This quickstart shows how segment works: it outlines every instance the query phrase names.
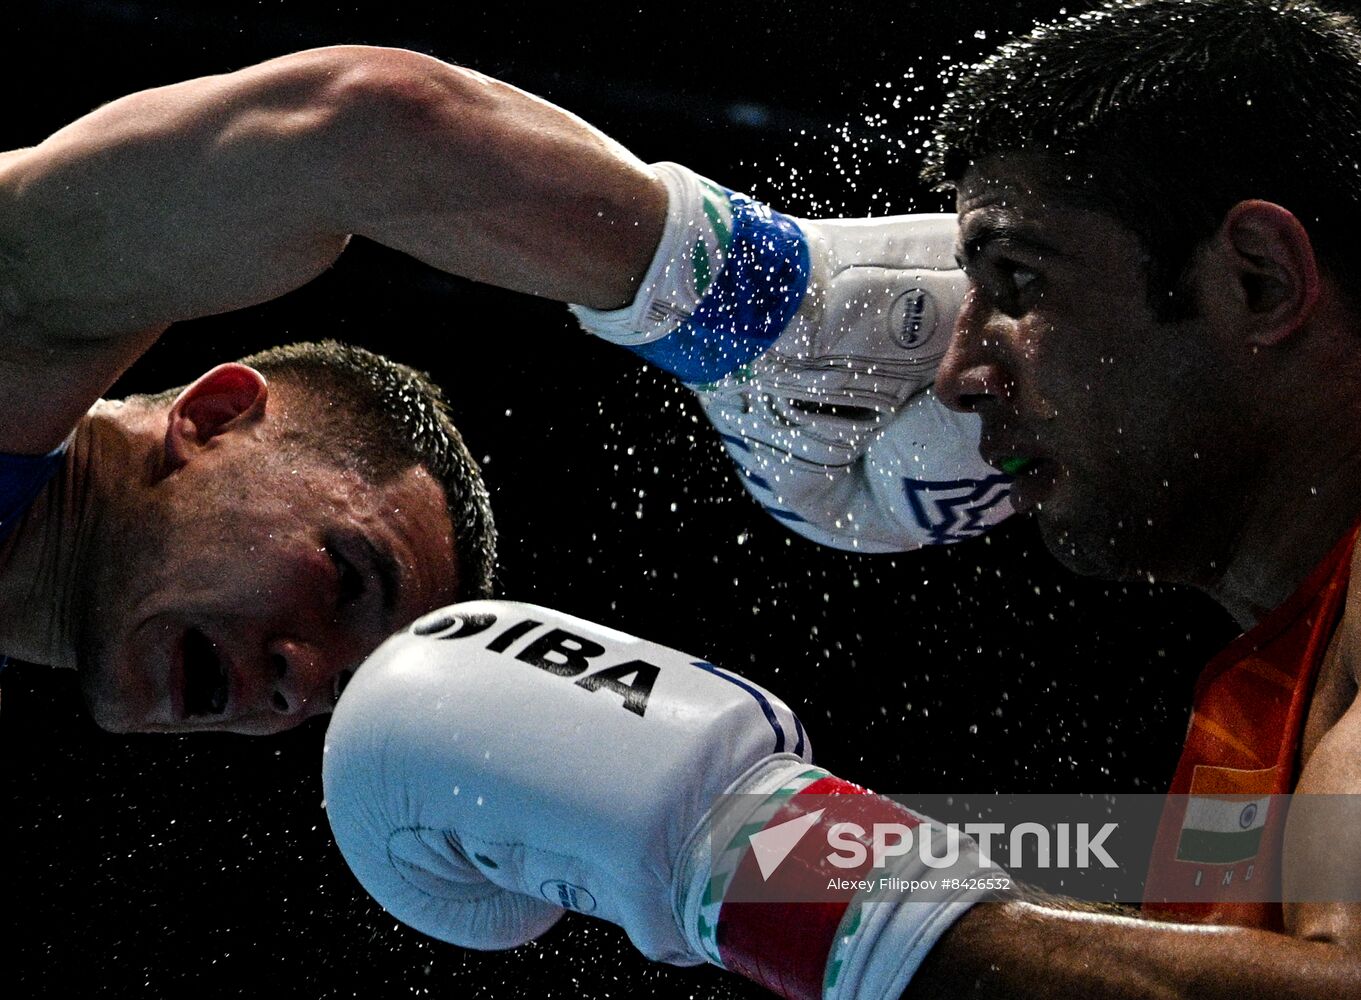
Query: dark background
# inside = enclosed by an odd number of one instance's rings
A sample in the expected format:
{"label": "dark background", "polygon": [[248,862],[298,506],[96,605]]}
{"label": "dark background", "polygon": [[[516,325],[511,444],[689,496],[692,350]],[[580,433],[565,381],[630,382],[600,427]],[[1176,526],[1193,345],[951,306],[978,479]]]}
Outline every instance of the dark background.
{"label": "dark background", "polygon": [[[181,384],[213,363],[289,339],[348,337],[430,370],[448,389],[471,449],[484,463],[502,533],[504,594],[586,616],[701,655],[775,689],[801,713],[825,767],[886,792],[1160,790],[1171,776],[1198,666],[1234,629],[1205,599],[1159,587],[1078,581],[1050,561],[1028,519],[1017,518],[980,542],[901,556],[858,557],[821,549],[789,534],[745,497],[708,426],[686,394],[627,354],[581,335],[560,306],[475,286],[358,240],[333,271],[306,288],[261,308],[176,327],[122,382],[125,391]],[[5,815],[0,976],[7,998],[79,992],[111,996],[251,995],[268,990],[289,996],[668,997],[757,995],[716,970],[670,970],[639,960],[617,929],[571,916],[539,942],[506,954],[467,954],[399,927],[364,896],[331,846],[319,789],[321,719],[280,738],[112,736],[96,730],[80,709],[72,677],[17,664],[3,675],[0,751]],[[798,215],[869,215],[948,207],[915,180],[916,151],[948,68],[976,59],[1012,32],[1059,11],[1059,2],[696,4],[619,7],[567,5],[550,14],[518,4],[275,1],[246,4],[46,3],[5,17],[0,148],[30,144],[100,103],[137,89],[237,68],[294,49],[342,41],[402,45],[472,66],[546,96],[599,125],[648,160],[674,159]]]}

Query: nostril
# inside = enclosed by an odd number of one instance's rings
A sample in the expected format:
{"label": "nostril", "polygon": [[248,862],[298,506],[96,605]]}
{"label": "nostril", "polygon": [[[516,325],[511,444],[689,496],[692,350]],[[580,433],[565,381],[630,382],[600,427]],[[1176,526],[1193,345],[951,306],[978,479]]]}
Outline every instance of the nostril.
{"label": "nostril", "polygon": [[286,713],[289,709],[289,704],[285,696],[280,692],[276,691],[273,695],[272,700],[274,708],[281,713]]}
{"label": "nostril", "polygon": [[964,411],[972,413],[977,411],[985,402],[988,398],[987,394],[981,393],[965,393],[957,396],[955,401],[958,408]]}
{"label": "nostril", "polygon": [[271,661],[275,674],[276,678],[283,678],[287,671],[287,660],[281,655],[275,654],[271,656]]}

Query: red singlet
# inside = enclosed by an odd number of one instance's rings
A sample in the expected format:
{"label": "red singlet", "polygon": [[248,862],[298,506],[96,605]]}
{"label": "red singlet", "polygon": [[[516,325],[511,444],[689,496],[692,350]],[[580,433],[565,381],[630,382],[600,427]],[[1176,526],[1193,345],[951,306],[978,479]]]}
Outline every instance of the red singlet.
{"label": "red singlet", "polygon": [[[1190,726],[1156,838],[1142,909],[1149,914],[1187,922],[1227,924],[1282,930],[1283,918],[1281,903],[1259,901],[1277,894],[1262,889],[1279,886],[1284,811],[1273,801],[1263,822],[1256,816],[1262,797],[1292,792],[1298,776],[1300,744],[1316,678],[1343,611],[1357,528],[1344,537],[1286,602],[1218,654],[1197,679]],[[1195,829],[1215,825],[1188,816],[1188,801],[1210,806],[1199,815],[1225,815],[1224,805],[1241,814],[1241,830]]]}

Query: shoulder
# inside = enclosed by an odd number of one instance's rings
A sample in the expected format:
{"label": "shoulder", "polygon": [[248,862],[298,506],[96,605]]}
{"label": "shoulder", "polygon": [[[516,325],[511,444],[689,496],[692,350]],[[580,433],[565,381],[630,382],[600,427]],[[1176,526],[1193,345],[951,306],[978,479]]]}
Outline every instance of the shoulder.
{"label": "shoulder", "polygon": [[1301,761],[1307,766],[1313,763],[1317,751],[1322,751],[1326,761],[1329,745],[1336,745],[1344,734],[1354,730],[1361,735],[1361,704],[1357,701],[1361,688],[1361,559],[1353,558],[1342,616],[1332,636],[1312,694],[1301,746]]}
{"label": "shoulder", "polygon": [[[1346,676],[1351,681],[1353,688],[1361,686],[1361,558],[1354,552],[1349,576],[1347,593],[1342,617],[1334,639],[1334,651],[1340,660]],[[1361,550],[1361,543],[1356,547]]]}

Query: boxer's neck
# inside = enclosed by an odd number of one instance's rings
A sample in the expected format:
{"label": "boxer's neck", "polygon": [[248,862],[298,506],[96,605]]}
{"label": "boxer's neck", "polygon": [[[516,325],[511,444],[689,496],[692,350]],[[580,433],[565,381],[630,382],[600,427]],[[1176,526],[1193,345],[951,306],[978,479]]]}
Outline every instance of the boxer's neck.
{"label": "boxer's neck", "polygon": [[1291,596],[1345,533],[1361,519],[1361,414],[1354,405],[1333,410],[1331,418],[1299,421],[1299,431],[1275,451],[1279,457],[1259,483],[1223,574],[1204,588],[1244,626],[1250,627]]}
{"label": "boxer's neck", "polygon": [[99,401],[82,420],[73,435],[61,469],[0,548],[0,653],[21,660],[71,669],[77,666],[78,615],[97,614],[97,610],[85,607],[86,582],[98,572],[93,563],[107,547],[100,540],[125,531],[129,507],[122,496],[146,465],[147,439],[123,419],[123,403]]}

